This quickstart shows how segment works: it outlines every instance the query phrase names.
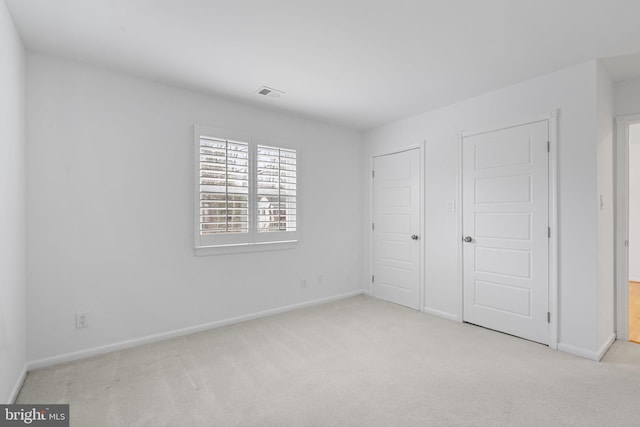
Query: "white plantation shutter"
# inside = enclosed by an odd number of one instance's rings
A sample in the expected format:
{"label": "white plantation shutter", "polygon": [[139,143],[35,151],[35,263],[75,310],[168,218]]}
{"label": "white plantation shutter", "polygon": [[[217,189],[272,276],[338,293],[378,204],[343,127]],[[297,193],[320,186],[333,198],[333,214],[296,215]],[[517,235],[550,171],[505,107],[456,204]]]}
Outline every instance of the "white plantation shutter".
{"label": "white plantation shutter", "polygon": [[216,239],[220,243],[241,243],[248,240],[246,236],[249,232],[249,144],[246,142],[229,140],[201,135],[199,139],[199,231],[201,243],[210,240],[206,236],[227,235]]}
{"label": "white plantation shutter", "polygon": [[262,250],[276,243],[294,246],[297,239],[297,159],[295,150],[269,145],[258,145],[250,134],[196,125],[195,134],[196,185],[195,240],[196,254],[237,252],[247,250]]}
{"label": "white plantation shutter", "polygon": [[296,175],[296,150],[257,145],[257,188],[256,192],[257,202],[257,232],[260,233],[296,231],[297,216],[296,201],[297,182]]}

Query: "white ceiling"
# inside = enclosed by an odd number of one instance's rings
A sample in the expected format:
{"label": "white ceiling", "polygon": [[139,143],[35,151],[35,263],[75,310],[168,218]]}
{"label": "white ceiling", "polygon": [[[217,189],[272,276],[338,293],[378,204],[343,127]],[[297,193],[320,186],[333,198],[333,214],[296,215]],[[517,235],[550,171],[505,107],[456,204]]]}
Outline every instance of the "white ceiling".
{"label": "white ceiling", "polygon": [[[433,109],[591,59],[640,53],[640,1],[632,0],[202,0],[5,0],[27,48],[123,71],[177,85],[262,106],[284,110],[360,130]],[[640,61],[635,57],[605,61],[615,79],[628,78],[640,71]],[[287,92],[280,99],[261,97],[254,92],[263,84]]]}

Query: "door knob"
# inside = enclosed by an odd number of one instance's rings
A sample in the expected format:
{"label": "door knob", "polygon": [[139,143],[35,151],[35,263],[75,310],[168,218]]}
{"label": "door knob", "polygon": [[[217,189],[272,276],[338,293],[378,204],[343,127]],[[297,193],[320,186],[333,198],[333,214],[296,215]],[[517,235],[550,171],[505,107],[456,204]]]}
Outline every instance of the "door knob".
{"label": "door knob", "polygon": [[417,240],[419,239],[418,235],[414,234],[412,236],[411,234],[411,239],[413,240]]}
{"label": "door knob", "polygon": [[463,238],[464,242],[471,242],[473,240],[471,236],[466,236]]}

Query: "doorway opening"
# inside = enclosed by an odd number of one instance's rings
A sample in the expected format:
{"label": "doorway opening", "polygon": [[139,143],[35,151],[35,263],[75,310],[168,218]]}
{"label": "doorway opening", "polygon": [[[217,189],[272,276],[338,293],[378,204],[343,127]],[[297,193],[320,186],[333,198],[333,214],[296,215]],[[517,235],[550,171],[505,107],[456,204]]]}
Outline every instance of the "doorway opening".
{"label": "doorway opening", "polygon": [[617,119],[617,160],[616,247],[617,339],[640,343],[640,115],[621,117]]}
{"label": "doorway opening", "polygon": [[629,340],[640,344],[640,123],[634,123],[629,126],[628,153],[628,171],[629,180],[628,184],[629,204],[629,208],[628,216],[629,220],[628,247],[628,261],[629,299],[628,303],[629,317]]}

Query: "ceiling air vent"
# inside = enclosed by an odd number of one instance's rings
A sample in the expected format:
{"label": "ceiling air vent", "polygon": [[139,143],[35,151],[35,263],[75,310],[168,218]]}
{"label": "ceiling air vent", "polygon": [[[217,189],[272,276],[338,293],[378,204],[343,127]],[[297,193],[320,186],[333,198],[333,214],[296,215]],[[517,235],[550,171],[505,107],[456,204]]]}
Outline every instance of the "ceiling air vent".
{"label": "ceiling air vent", "polygon": [[266,96],[274,98],[278,98],[283,94],[286,92],[279,90],[265,86],[263,86],[256,91],[260,95]]}

